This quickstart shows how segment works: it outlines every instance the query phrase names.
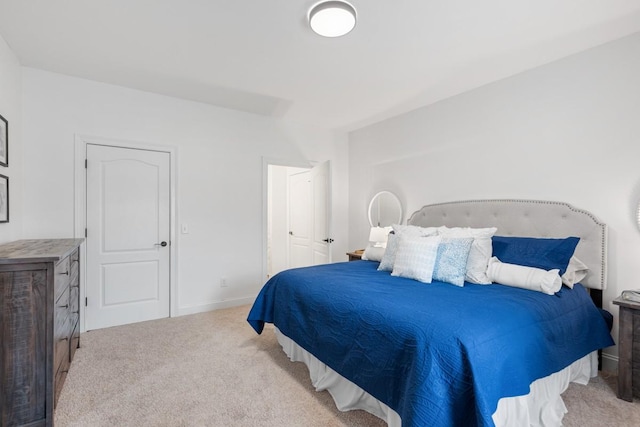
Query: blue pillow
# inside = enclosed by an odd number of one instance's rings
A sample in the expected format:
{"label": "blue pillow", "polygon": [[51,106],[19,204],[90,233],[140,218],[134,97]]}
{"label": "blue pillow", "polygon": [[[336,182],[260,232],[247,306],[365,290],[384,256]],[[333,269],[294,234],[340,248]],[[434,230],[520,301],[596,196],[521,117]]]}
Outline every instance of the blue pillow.
{"label": "blue pillow", "polygon": [[444,238],[438,246],[435,266],[433,272],[433,280],[449,283],[458,286],[464,286],[464,282],[466,271],[466,266],[469,253],[474,239],[472,238]]}
{"label": "blue pillow", "polygon": [[565,271],[580,239],[577,237],[570,237],[562,239],[546,238],[513,237],[497,236],[493,236],[492,241],[493,255],[504,263],[514,264],[544,269],[544,270],[559,269],[561,276]]}

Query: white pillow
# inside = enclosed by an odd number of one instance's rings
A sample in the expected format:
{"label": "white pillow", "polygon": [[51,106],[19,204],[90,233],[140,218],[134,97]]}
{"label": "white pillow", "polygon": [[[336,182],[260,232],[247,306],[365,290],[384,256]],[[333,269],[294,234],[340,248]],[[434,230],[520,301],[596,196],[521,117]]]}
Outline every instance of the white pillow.
{"label": "white pillow", "polygon": [[443,226],[438,228],[439,234],[444,238],[465,238],[472,237],[474,238],[467,261],[465,280],[471,283],[480,284],[490,284],[491,282],[486,273],[489,260],[492,255],[492,243],[491,238],[497,230],[497,227],[483,228],[471,228],[467,227],[463,228],[460,227],[450,228]]}
{"label": "white pillow", "polygon": [[378,270],[385,271],[393,271],[399,240],[398,238],[400,235],[417,236],[428,236],[437,234],[438,229],[435,227],[431,227],[427,228],[409,225],[406,226],[394,224],[392,225],[393,233],[388,234],[387,247],[378,267]]}
{"label": "white pillow", "polygon": [[[368,260],[380,262],[385,252],[385,247],[378,247],[370,244],[366,247],[364,252],[361,258],[363,260]],[[385,245],[386,246],[386,242]]]}
{"label": "white pillow", "polygon": [[571,257],[571,258],[565,272],[561,277],[562,283],[572,289],[575,283],[578,283],[585,278],[588,272],[589,268],[580,260],[575,256],[575,255]]}
{"label": "white pillow", "polygon": [[413,279],[417,280],[424,283],[431,283],[439,245],[441,240],[441,236],[417,236],[409,234],[400,234],[398,247],[393,269],[391,275]]}
{"label": "white pillow", "polygon": [[492,257],[489,262],[487,272],[489,279],[493,282],[504,285],[522,288],[541,292],[549,295],[553,295],[560,290],[562,283],[559,273],[560,269],[555,269],[547,271],[542,269],[500,262],[497,257]]}
{"label": "white pillow", "polygon": [[396,224],[392,225],[393,231],[397,234],[406,234],[418,236],[428,236],[437,234],[439,229],[438,227],[423,227],[411,225],[401,225]]}

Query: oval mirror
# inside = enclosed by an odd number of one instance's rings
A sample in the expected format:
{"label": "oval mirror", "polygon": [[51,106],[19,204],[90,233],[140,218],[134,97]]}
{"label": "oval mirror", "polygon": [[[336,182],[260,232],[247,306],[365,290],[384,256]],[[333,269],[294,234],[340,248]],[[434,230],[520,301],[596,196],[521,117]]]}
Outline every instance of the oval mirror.
{"label": "oval mirror", "polygon": [[395,224],[400,224],[402,220],[402,206],[398,197],[394,194],[388,191],[382,191],[373,196],[369,205],[368,211],[368,215],[370,226],[386,227]]}

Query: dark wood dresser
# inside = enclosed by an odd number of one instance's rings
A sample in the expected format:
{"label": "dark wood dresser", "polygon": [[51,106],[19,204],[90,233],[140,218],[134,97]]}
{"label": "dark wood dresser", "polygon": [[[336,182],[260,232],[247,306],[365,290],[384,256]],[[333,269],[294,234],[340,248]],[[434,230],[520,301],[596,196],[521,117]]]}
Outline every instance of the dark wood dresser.
{"label": "dark wood dresser", "polygon": [[0,354],[0,426],[52,426],[54,408],[75,352],[79,345],[79,247],[84,239],[39,239],[35,240],[22,240],[0,245],[0,340],[2,347]]}
{"label": "dark wood dresser", "polygon": [[619,327],[618,350],[619,355],[618,368],[618,391],[617,396],[621,399],[632,402],[634,397],[640,397],[640,302],[631,301],[618,297],[612,302],[619,306]]}

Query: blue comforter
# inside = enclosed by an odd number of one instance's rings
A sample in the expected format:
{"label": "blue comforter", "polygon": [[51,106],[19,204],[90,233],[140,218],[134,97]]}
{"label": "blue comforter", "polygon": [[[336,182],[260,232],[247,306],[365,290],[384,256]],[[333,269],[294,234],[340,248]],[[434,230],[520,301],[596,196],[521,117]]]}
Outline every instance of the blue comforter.
{"label": "blue comforter", "polygon": [[248,322],[260,334],[265,322],[274,323],[280,331],[334,370],[392,408],[401,416],[404,426],[490,426],[499,398],[528,394],[530,383],[563,368],[594,350],[614,344],[604,321],[584,288],[578,284],[572,290],[565,287],[554,296],[533,291],[498,285],[475,285],[466,283],[463,288],[439,282],[428,284],[392,276],[387,272],[377,271],[377,262],[357,261],[287,270],[276,275],[265,284],[249,313]]}

